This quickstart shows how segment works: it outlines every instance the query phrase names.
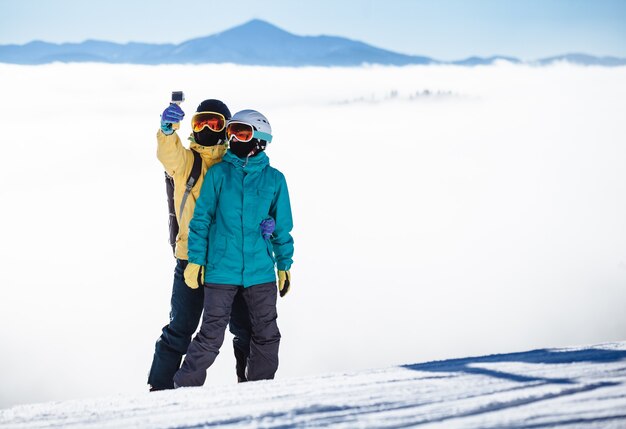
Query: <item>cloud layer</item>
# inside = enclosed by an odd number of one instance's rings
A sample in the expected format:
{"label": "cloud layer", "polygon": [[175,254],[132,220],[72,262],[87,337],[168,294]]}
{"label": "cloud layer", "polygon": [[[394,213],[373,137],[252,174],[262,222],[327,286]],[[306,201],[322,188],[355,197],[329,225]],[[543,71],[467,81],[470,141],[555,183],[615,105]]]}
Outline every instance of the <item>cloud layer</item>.
{"label": "cloud layer", "polygon": [[[7,101],[0,106],[2,145],[1,181],[3,244],[0,248],[0,339],[2,343],[0,405],[144,390],[156,338],[167,321],[174,260],[167,242],[167,208],[154,136],[171,90],[185,90],[187,120],[203,98],[221,98],[235,111],[253,107],[268,116],[276,136],[267,151],[273,165],[286,174],[294,212],[296,249],[292,292],[279,303],[279,323],[282,333],[280,377],[411,363],[423,360],[624,339],[626,335],[626,223],[626,146],[626,68],[496,66],[471,68],[441,67],[302,69],[220,66],[54,65],[35,67],[0,65],[0,89]],[[235,382],[234,363],[228,337],[207,382],[213,384]],[[191,131],[186,121],[180,130],[183,138]]]}

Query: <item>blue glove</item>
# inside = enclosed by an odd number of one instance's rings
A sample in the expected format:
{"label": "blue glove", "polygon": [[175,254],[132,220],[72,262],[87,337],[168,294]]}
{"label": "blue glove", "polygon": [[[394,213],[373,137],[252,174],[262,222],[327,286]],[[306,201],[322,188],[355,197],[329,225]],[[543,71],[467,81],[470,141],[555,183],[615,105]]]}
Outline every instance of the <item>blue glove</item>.
{"label": "blue glove", "polygon": [[262,235],[265,240],[269,239],[273,233],[275,229],[275,222],[273,218],[269,217],[268,218],[262,221],[260,225],[261,225],[261,229]]}
{"label": "blue glove", "polygon": [[167,135],[171,135],[174,131],[172,127],[172,123],[179,123],[183,118],[185,114],[181,108],[176,104],[172,103],[164,110],[161,116],[161,129],[163,133]]}

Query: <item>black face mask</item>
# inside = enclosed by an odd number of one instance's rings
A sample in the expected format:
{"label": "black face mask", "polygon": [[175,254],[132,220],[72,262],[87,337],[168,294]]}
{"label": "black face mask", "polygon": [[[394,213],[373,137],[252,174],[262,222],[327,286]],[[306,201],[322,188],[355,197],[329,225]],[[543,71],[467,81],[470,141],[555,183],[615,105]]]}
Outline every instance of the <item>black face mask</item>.
{"label": "black face mask", "polygon": [[220,143],[220,141],[223,137],[223,132],[216,133],[212,131],[208,128],[205,128],[199,132],[193,132],[195,142],[202,146],[214,146]]}
{"label": "black face mask", "polygon": [[257,145],[255,139],[250,140],[252,141],[247,142],[243,142],[236,140],[232,140],[229,145],[231,151],[239,158],[244,159],[254,150],[254,152],[251,156],[255,156],[258,152],[256,149]]}

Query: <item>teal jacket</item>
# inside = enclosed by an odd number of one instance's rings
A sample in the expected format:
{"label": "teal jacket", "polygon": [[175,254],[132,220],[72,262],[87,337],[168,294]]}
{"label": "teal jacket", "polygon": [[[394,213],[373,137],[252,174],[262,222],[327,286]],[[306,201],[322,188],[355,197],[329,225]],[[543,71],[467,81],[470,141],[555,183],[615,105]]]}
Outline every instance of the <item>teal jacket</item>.
{"label": "teal jacket", "polygon": [[[290,232],[293,226],[290,202],[286,181],[283,174],[269,165],[269,159],[264,151],[245,161],[228,151],[221,162],[209,169],[205,177],[189,228],[189,262],[205,266],[205,283],[249,286],[276,281],[275,266],[280,270],[290,270],[294,248]],[[270,215],[275,221],[276,225],[272,238],[266,240],[262,237],[260,223]]]}

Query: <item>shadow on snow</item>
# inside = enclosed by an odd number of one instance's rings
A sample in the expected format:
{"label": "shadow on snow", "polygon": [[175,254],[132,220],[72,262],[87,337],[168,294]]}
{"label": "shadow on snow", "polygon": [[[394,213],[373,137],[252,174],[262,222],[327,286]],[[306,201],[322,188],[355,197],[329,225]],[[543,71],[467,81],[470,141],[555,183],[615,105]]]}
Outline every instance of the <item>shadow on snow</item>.
{"label": "shadow on snow", "polygon": [[471,366],[475,364],[488,363],[516,362],[536,364],[567,364],[583,362],[596,363],[604,363],[621,361],[626,359],[626,351],[620,350],[610,350],[591,348],[582,350],[566,351],[543,349],[517,353],[491,355],[487,356],[445,360],[418,364],[402,365],[403,368],[417,371],[440,372],[459,372],[489,376],[516,382],[537,382],[563,384],[573,384],[575,380],[564,378],[551,378],[522,375]]}

